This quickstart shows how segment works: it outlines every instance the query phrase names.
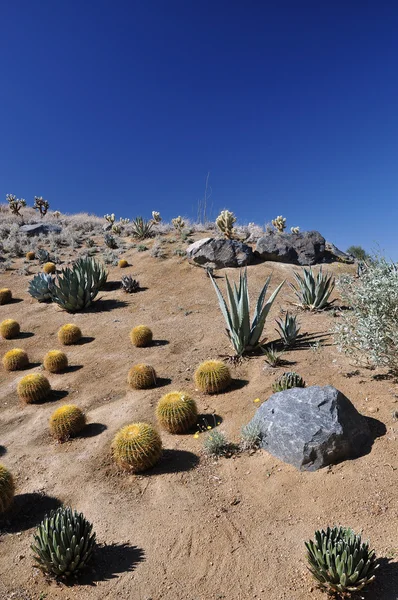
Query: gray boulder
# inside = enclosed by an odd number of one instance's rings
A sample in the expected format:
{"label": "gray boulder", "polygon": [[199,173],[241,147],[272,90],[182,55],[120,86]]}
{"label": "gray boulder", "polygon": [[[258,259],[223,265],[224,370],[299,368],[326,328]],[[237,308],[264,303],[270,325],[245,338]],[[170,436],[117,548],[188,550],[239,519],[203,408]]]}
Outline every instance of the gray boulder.
{"label": "gray boulder", "polygon": [[355,260],[353,256],[344,252],[340,250],[333,244],[327,241],[325,243],[325,247],[324,262],[333,262],[337,261],[349,264],[354,264]]}
{"label": "gray boulder", "polygon": [[257,411],[250,424],[255,424],[259,427],[261,439],[261,447],[273,455],[301,470],[313,471],[331,464],[359,456],[371,446],[373,440],[367,419],[359,413],[353,405],[342,393],[332,386],[313,386],[305,388],[294,388],[273,394]]}
{"label": "gray boulder", "polygon": [[299,265],[312,265],[323,262],[325,250],[325,240],[319,232],[313,231],[294,233],[281,233],[271,230],[265,233],[257,242],[256,247],[256,253],[264,260],[274,261]]}
{"label": "gray boulder", "polygon": [[235,240],[208,238],[203,238],[188,246],[187,251],[188,259],[195,264],[207,267],[218,269],[229,267],[241,267],[250,264],[253,258],[253,252],[251,247],[241,242]]}
{"label": "gray boulder", "polygon": [[37,223],[33,224],[25,225],[20,226],[19,231],[28,235],[28,236],[45,235],[52,233],[61,233],[62,229],[60,225],[49,223]]}

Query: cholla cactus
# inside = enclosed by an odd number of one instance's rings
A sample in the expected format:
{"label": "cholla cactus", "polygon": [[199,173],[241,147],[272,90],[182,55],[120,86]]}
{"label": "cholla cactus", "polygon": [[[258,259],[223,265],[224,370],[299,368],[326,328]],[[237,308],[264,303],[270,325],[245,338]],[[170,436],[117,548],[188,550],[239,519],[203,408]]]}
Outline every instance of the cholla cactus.
{"label": "cholla cactus", "polygon": [[286,227],[286,218],[280,215],[281,216],[277,216],[273,221],[272,219],[272,224],[274,227],[278,232],[279,233],[283,233]]}
{"label": "cholla cactus", "polygon": [[6,196],[6,200],[12,213],[18,216],[21,216],[20,211],[22,207],[26,207],[26,202],[25,200],[21,198],[21,199],[16,198],[16,196],[12,194],[7,194]]}
{"label": "cholla cactus", "polygon": [[159,224],[162,220],[162,219],[159,212],[155,211],[152,211],[152,219],[154,223],[155,224]]}
{"label": "cholla cactus", "polygon": [[236,221],[235,215],[231,212],[227,210],[223,210],[217,218],[216,223],[217,226],[227,239],[231,239],[233,231],[233,226]]}
{"label": "cholla cactus", "polygon": [[57,210],[53,212],[53,216],[56,218],[59,218],[61,214],[61,212]]}
{"label": "cholla cactus", "polygon": [[296,226],[297,227],[291,227],[290,230],[292,234],[298,234],[300,231],[300,227]]}
{"label": "cholla cactus", "polygon": [[33,208],[36,210],[39,210],[41,217],[45,216],[49,208],[49,202],[45,200],[41,197],[36,197],[35,195]]}
{"label": "cholla cactus", "polygon": [[104,215],[105,220],[113,225],[115,220],[115,215],[113,212],[112,214],[108,214]]}
{"label": "cholla cactus", "polygon": [[185,223],[181,216],[177,216],[179,217],[172,219],[172,223],[175,229],[181,232],[184,227],[185,227]]}

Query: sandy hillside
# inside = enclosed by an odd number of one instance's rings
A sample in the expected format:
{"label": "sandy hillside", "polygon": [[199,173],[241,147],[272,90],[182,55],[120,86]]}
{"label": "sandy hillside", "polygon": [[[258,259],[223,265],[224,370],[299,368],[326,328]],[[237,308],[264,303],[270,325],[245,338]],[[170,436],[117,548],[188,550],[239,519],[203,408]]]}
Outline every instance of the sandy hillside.
{"label": "sandy hillside", "polygon": [[[250,358],[232,369],[236,383],[230,392],[207,397],[196,391],[191,376],[201,360],[232,353],[214,291],[203,270],[174,255],[162,261],[132,248],[124,254],[132,266],[123,270],[111,266],[108,287],[89,311],[70,316],[53,304],[38,304],[26,291],[29,278],[10,270],[0,276],[0,287],[10,287],[17,302],[0,307],[0,320],[13,317],[21,323],[22,334],[18,340],[0,340],[1,354],[16,346],[27,350],[32,366],[23,373],[0,371],[0,428],[1,460],[14,474],[17,487],[14,509],[2,525],[0,544],[0,599],[43,599],[226,600],[319,600],[326,596],[316,588],[306,569],[304,542],[318,528],[335,524],[350,525],[370,539],[382,561],[378,581],[364,596],[372,600],[398,599],[398,544],[397,425],[391,413],[398,408],[396,383],[373,370],[358,369],[336,350],[327,334],[335,318],[332,311],[320,314],[300,314],[302,332],[312,335],[312,345],[286,353],[287,366],[271,369],[261,357]],[[192,393],[210,423],[214,412],[223,421],[219,427],[234,441],[238,440],[240,428],[250,420],[258,406],[254,399],[268,399],[274,379],[286,369],[298,371],[309,384],[332,384],[346,394],[361,413],[373,418],[375,440],[370,454],[314,473],[302,473],[261,451],[215,460],[202,457],[203,436],[162,434],[165,451],[160,464],[146,475],[136,476],[119,472],[110,459],[110,441],[121,426],[138,420],[155,423],[154,408],[159,397],[168,391],[184,389]],[[72,505],[93,522],[99,544],[93,569],[74,587],[47,580],[33,565],[29,549],[34,529],[46,512],[62,503]],[[52,401],[39,405],[21,405],[15,389],[22,374],[41,371],[41,361],[46,351],[60,347],[56,334],[60,325],[74,321],[83,330],[84,343],[66,349],[72,369],[61,375],[48,375],[55,393]],[[48,434],[49,415],[65,402],[77,404],[86,411],[90,425],[85,434],[64,444],[56,444]],[[254,299],[267,275],[273,273],[271,290],[283,279],[292,279],[292,267],[266,262],[248,268],[250,290]],[[129,391],[125,380],[130,366],[139,361],[154,365],[162,386],[148,391]],[[156,341],[150,348],[133,348],[128,333],[137,323],[151,326]],[[275,303],[265,331],[270,340],[276,339],[274,319],[281,309],[289,308],[290,291],[286,285]],[[135,274],[144,290],[130,296],[113,285],[125,273]],[[345,268],[337,264],[327,268],[337,273]],[[233,279],[239,273],[227,270]],[[40,270],[36,263],[30,273]]]}

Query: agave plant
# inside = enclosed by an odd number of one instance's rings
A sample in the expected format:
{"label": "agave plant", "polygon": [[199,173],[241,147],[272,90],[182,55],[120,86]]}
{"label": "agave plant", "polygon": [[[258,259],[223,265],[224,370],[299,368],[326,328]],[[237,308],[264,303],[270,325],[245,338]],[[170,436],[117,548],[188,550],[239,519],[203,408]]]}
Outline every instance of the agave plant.
{"label": "agave plant", "polygon": [[134,293],[140,290],[139,282],[138,281],[132,278],[132,276],[128,275],[127,276],[123,276],[121,279],[121,285],[124,292],[129,293]]}
{"label": "agave plant", "polygon": [[68,267],[62,270],[55,283],[52,290],[52,298],[60,307],[69,312],[77,312],[89,307],[97,295],[99,290],[104,284],[107,278],[107,272],[101,264],[91,257],[85,257],[76,261],[72,267]]}
{"label": "agave plant", "polygon": [[303,268],[303,275],[294,271],[294,276],[296,280],[296,285],[291,283],[289,284],[299,301],[298,305],[305,309],[314,310],[321,310],[329,306],[329,298],[334,288],[335,284],[334,276],[323,274],[321,267],[316,278],[311,268],[307,269]]}
{"label": "agave plant", "polygon": [[49,517],[46,515],[34,534],[34,542],[31,547],[36,562],[39,568],[48,573],[59,577],[68,576],[81,570],[91,560],[95,544],[96,537],[92,530],[93,526],[85,517],[68,507],[63,507],[51,512]]}
{"label": "agave plant", "polygon": [[297,322],[297,315],[291,315],[287,310],[284,320],[276,320],[277,326],[276,330],[279,334],[285,346],[289,347],[295,343],[298,336],[300,330],[300,326]]}
{"label": "agave plant", "polygon": [[50,258],[50,255],[48,251],[44,249],[40,248],[35,252],[36,256],[36,257],[41,264],[48,262],[49,262]]}
{"label": "agave plant", "polygon": [[111,249],[116,249],[118,246],[115,238],[112,234],[108,233],[105,233],[104,236],[104,241],[106,246]]}
{"label": "agave plant", "polygon": [[33,277],[29,284],[28,293],[34,298],[41,302],[52,301],[52,292],[54,285],[54,279],[51,274],[39,273]]}
{"label": "agave plant", "polygon": [[238,288],[235,283],[232,289],[227,276],[225,276],[227,288],[228,307],[219,288],[212,275],[209,275],[217,294],[221,310],[227,325],[227,334],[236,352],[236,356],[241,356],[246,352],[252,351],[260,345],[265,322],[272,305],[284,282],[279,285],[270,297],[268,301],[264,303],[271,276],[268,277],[263,287],[257,300],[255,312],[252,322],[250,324],[250,310],[247,280],[247,270],[240,273],[239,286]]}
{"label": "agave plant", "polygon": [[137,239],[142,240],[151,237],[152,233],[152,229],[154,225],[154,221],[152,220],[148,221],[144,220],[140,215],[135,219],[133,219],[131,224],[132,228],[132,235]]}
{"label": "agave plant", "polygon": [[315,532],[315,541],[311,540],[305,543],[310,571],[321,587],[325,588],[332,593],[345,593],[359,591],[375,579],[375,571],[378,567],[374,551],[369,549],[369,542],[363,542],[360,535],[355,534],[351,528],[337,527],[328,529]]}

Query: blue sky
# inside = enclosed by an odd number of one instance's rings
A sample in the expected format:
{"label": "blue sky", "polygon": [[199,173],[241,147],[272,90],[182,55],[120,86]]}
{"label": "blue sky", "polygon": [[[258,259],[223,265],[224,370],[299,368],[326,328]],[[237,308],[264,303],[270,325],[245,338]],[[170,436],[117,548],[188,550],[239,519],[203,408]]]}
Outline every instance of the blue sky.
{"label": "blue sky", "polygon": [[198,202],[203,195],[206,175],[210,172],[212,218],[224,207],[234,211],[241,223],[253,221],[263,224],[280,214],[302,229],[316,229],[342,248],[359,243],[370,251],[378,242],[388,255],[398,260],[397,236],[398,150],[398,5],[392,1],[340,0],[331,1],[201,0],[84,1],[16,0],[0,6],[0,198],[11,192],[32,202],[34,195],[41,195],[60,211],[116,212],[117,216],[150,216],[151,210],[159,210],[166,220],[179,214],[196,218]]}

